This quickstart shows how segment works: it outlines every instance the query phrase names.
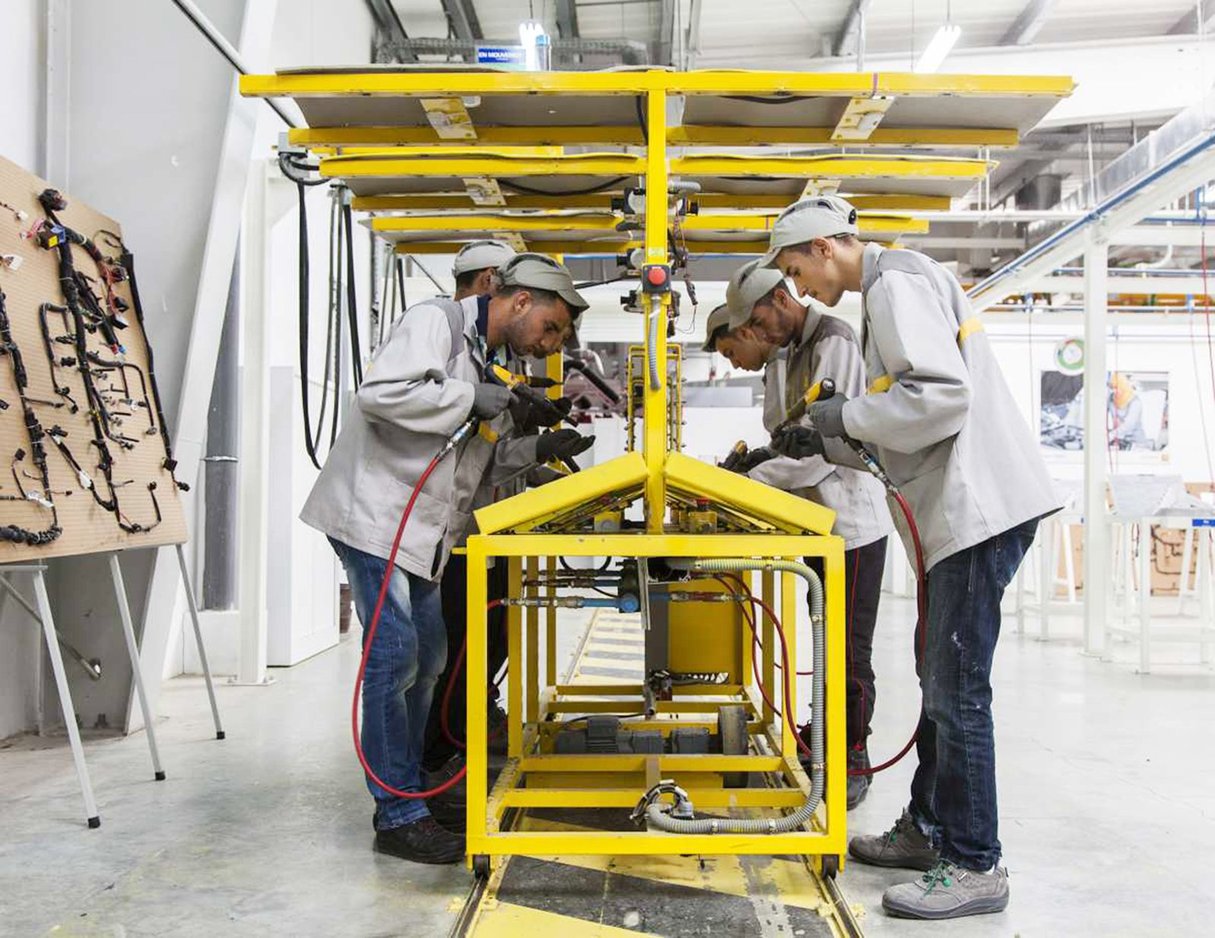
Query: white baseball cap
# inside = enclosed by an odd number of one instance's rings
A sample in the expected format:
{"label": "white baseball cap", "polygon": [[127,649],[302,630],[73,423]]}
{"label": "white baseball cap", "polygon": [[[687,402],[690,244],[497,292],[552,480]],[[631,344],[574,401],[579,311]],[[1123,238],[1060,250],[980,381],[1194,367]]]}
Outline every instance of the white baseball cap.
{"label": "white baseball cap", "polygon": [[824,195],[802,199],[783,210],[773,225],[770,237],[770,249],[758,262],[761,267],[774,267],[777,255],[785,248],[809,242],[817,238],[827,238],[844,234],[858,235],[857,211],[850,203],[840,197]]}
{"label": "white baseball cap", "polygon": [[732,330],[744,325],[750,320],[755,304],[770,293],[773,288],[781,284],[784,278],[778,270],[761,265],[760,260],[749,262],[738,269],[731,278],[727,286],[726,295],[726,303],[729,313],[728,325]]}
{"label": "white baseball cap", "polygon": [[709,352],[715,351],[716,345],[714,334],[723,327],[729,328],[730,311],[726,303],[715,308],[708,317],[705,328],[706,340],[702,347],[704,351]]}
{"label": "white baseball cap", "polygon": [[499,267],[506,263],[516,255],[516,251],[509,245],[501,241],[493,240],[477,240],[465,244],[456,255],[453,265],[453,275],[457,276],[470,272]]}

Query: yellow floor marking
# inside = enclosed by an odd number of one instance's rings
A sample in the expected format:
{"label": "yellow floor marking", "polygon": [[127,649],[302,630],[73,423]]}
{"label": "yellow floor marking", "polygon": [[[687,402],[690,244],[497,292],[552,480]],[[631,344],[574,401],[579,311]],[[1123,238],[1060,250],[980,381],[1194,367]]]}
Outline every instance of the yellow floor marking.
{"label": "yellow floor marking", "polygon": [[[753,890],[752,884],[758,880],[771,885],[780,901],[786,905],[818,911],[825,905],[822,892],[805,865],[798,861],[764,857],[706,856],[703,870],[698,857],[656,856],[545,856],[537,859],[593,870],[608,872],[735,896],[748,898]],[[585,831],[591,828],[551,820],[523,817],[519,829],[526,831],[553,832]],[[744,867],[748,863],[750,881]]]}
{"label": "yellow floor marking", "polygon": [[496,938],[583,938],[643,938],[652,934],[632,929],[619,928],[504,902],[497,902],[491,905],[485,904],[479,916],[473,934],[483,929],[482,934]]}

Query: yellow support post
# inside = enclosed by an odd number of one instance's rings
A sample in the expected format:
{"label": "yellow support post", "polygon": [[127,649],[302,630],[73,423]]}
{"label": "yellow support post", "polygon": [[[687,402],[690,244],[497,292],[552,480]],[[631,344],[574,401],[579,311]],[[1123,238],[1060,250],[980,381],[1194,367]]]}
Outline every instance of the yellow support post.
{"label": "yellow support post", "polygon": [[483,717],[487,712],[487,636],[488,628],[487,605],[487,559],[484,539],[470,536],[467,548],[467,577],[466,676],[467,714],[481,714],[481,719],[466,719],[466,787],[467,805],[466,824],[468,837],[482,838],[486,835],[487,807],[487,722]]}
{"label": "yellow support post", "polygon": [[[507,612],[508,640],[507,699],[508,731],[508,757],[517,758],[522,755],[523,724],[523,682],[524,661],[522,653],[522,608],[518,606],[509,606]],[[511,557],[508,561],[508,596],[515,600],[522,595],[521,583],[522,557]],[[469,711],[467,723],[485,723],[487,709]]]}
{"label": "yellow support post", "polygon": [[[666,509],[666,497],[664,471],[667,449],[667,337],[666,322],[671,294],[648,294],[645,306],[647,319],[646,344],[650,373],[645,376],[643,404],[644,440],[643,452],[648,476],[645,490],[646,530],[653,535],[663,532]],[[666,145],[666,96],[660,91],[650,91],[646,101],[647,123],[645,257],[647,265],[668,264],[668,179]]]}
{"label": "yellow support post", "polygon": [[845,644],[846,640],[846,603],[845,570],[842,541],[832,538],[824,557],[826,603],[825,607],[826,659],[826,761],[828,766],[839,767],[836,771],[828,772],[826,796],[826,830],[844,830],[846,822],[847,753]]}
{"label": "yellow support post", "polygon": [[[762,635],[763,669],[761,674],[767,696],[773,703],[777,703],[775,656],[776,647],[773,620],[765,611],[762,615],[763,624]],[[775,610],[775,594],[774,575],[771,570],[762,571],[762,595],[767,608]],[[765,701],[763,707],[764,721],[766,725],[774,724],[775,710]]]}
{"label": "yellow support post", "polygon": [[784,682],[788,683],[795,707],[797,702],[796,687],[798,665],[797,652],[797,581],[792,573],[782,573],[780,580],[780,604],[781,626],[789,659],[782,662],[781,683],[781,697],[773,700],[780,705],[783,714],[782,725],[782,754],[787,758],[797,759],[799,751],[795,737],[798,729],[799,713],[789,713],[783,692]]}
{"label": "yellow support post", "polygon": [[[526,609],[526,719],[531,724],[539,721],[540,682],[539,659],[539,624],[540,608],[532,605]],[[528,579],[535,580],[539,574],[539,563],[537,557],[529,557],[525,559]],[[534,593],[539,594],[541,590],[535,589]]]}

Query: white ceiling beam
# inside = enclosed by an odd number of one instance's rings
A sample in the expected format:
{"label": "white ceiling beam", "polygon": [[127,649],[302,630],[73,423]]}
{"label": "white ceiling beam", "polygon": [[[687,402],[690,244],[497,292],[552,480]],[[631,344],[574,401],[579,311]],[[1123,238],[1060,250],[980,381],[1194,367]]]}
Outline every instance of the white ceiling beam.
{"label": "white ceiling beam", "polygon": [[1200,24],[1197,3],[1168,30],[1168,35],[1201,35],[1210,33],[1215,25],[1215,3],[1207,1],[1203,5],[1203,17]]}
{"label": "white ceiling beam", "polygon": [[852,0],[852,3],[833,45],[833,53],[837,56],[845,56],[855,51],[856,41],[859,34],[862,18],[871,6],[872,0]]}
{"label": "white ceiling beam", "polygon": [[1024,46],[1032,43],[1047,21],[1057,0],[1030,0],[1000,41],[1000,45]]}

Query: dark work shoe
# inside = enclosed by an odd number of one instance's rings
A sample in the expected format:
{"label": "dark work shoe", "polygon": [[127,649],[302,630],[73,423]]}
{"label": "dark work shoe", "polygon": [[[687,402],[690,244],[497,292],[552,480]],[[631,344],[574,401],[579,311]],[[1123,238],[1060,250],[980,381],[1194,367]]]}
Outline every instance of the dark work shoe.
{"label": "dark work shoe", "polygon": [[488,708],[487,717],[488,753],[501,756],[506,755],[508,750],[508,736],[507,713],[495,702],[491,701]]}
{"label": "dark work shoe", "polygon": [[375,851],[387,854],[417,863],[430,864],[452,864],[462,861],[465,855],[465,839],[445,829],[429,815],[414,822],[398,827],[377,832],[375,838]]}
{"label": "dark work shoe", "polygon": [[[424,771],[422,783],[425,790],[432,790],[442,785],[464,768],[465,764],[463,755],[453,755],[441,767],[432,771],[428,770]],[[462,779],[453,786],[442,793],[439,797],[446,800],[456,800],[463,801],[465,797],[465,781]]]}
{"label": "dark work shoe", "polygon": [[440,825],[447,830],[457,834],[463,835],[466,828],[466,804],[462,801],[438,798],[428,800],[427,805],[432,818]]}
{"label": "dark work shoe", "polygon": [[939,862],[939,854],[930,841],[918,828],[905,809],[901,816],[891,829],[879,835],[863,835],[852,838],[849,844],[849,855],[860,862],[876,866],[929,871]]}
{"label": "dark work shoe", "polygon": [[900,884],[887,889],[883,897],[883,907],[891,916],[921,919],[943,919],[1003,911],[1009,902],[1009,887],[1007,870],[998,867],[988,872],[976,872],[959,867],[943,860],[914,882]]}
{"label": "dark work shoe", "polygon": [[860,804],[866,796],[872,780],[871,775],[854,775],[853,772],[871,768],[866,747],[857,748],[849,747],[848,752],[847,764],[849,773],[847,781],[847,809],[851,810]]}

